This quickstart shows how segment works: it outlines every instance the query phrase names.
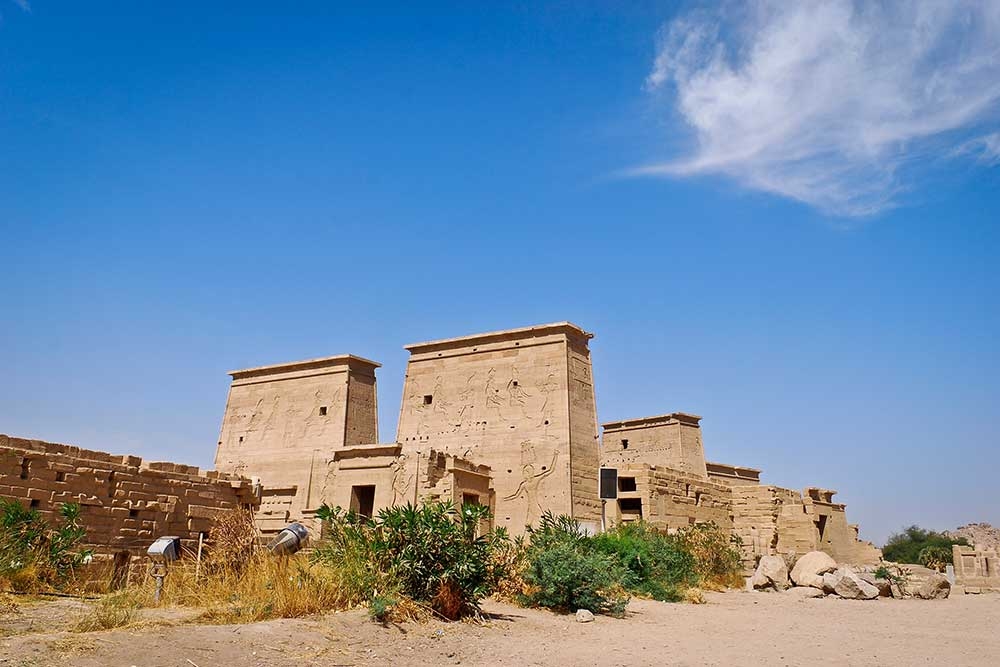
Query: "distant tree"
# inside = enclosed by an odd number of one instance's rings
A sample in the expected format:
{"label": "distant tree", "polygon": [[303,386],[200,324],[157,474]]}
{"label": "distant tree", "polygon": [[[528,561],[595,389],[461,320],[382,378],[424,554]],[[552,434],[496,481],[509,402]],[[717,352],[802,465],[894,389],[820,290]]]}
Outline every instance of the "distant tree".
{"label": "distant tree", "polygon": [[915,525],[911,525],[900,532],[891,535],[883,548],[884,558],[889,561],[901,563],[918,564],[935,569],[943,570],[946,565],[952,563],[951,547],[955,544],[969,546],[968,541],[964,538],[953,538],[941,533],[921,528]]}

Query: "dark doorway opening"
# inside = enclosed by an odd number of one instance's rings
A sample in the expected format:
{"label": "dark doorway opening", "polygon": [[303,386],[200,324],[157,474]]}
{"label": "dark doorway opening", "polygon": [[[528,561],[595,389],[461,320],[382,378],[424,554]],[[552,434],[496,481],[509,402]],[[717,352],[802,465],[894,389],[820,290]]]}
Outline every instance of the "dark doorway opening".
{"label": "dark doorway opening", "polygon": [[374,508],[375,492],[375,485],[360,485],[352,487],[350,509],[358,515],[368,518],[372,517]]}

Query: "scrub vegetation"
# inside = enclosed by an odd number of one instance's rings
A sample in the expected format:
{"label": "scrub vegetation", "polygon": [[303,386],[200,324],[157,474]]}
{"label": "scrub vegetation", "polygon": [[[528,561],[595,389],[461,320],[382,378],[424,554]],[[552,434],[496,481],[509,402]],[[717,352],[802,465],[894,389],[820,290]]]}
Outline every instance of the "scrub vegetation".
{"label": "scrub vegetation", "polygon": [[[701,524],[667,535],[642,522],[621,525],[604,533],[590,536],[574,519],[548,513],[522,538],[512,539],[503,528],[487,528],[491,518],[488,508],[471,504],[455,507],[444,502],[386,508],[371,518],[324,506],[317,513],[324,527],[310,549],[288,556],[273,556],[262,545],[250,512],[231,512],[217,519],[199,562],[189,552],[170,565],[159,604],[196,609],[198,622],[239,623],[296,616],[367,606],[372,619],[385,623],[433,616],[450,620],[482,617],[481,602],[490,596],[567,613],[583,609],[621,617],[632,596],[668,601],[698,600],[700,588],[721,588],[739,581],[739,550],[727,532],[712,524]],[[31,568],[33,581],[55,590],[74,580],[86,554],[76,548],[85,536],[76,507],[64,507],[60,526],[49,527],[39,516],[15,503],[4,505],[2,541],[5,588],[19,593],[25,568]],[[117,591],[107,592],[74,629],[82,632],[134,625],[141,620],[143,609],[155,606],[153,583],[144,560],[136,560]]]}
{"label": "scrub vegetation", "polygon": [[953,538],[941,533],[911,525],[900,532],[890,536],[883,549],[883,555],[886,561],[911,564],[917,564],[943,572],[947,564],[952,564],[952,545],[958,545],[969,546],[969,542],[964,538]]}

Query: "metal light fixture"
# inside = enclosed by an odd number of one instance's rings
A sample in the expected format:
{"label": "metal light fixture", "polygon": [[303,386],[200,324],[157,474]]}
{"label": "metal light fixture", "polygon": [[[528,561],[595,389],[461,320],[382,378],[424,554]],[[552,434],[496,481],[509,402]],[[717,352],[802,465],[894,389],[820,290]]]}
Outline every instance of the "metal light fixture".
{"label": "metal light fixture", "polygon": [[304,548],[308,541],[309,536],[308,531],[301,523],[293,522],[285,528],[269,543],[267,548],[273,555],[284,556],[293,554]]}
{"label": "metal light fixture", "polygon": [[147,555],[152,562],[151,574],[156,582],[154,601],[159,602],[163,586],[164,579],[167,574],[168,564],[178,559],[180,555],[181,545],[180,537],[174,536],[162,536],[152,543],[147,550]]}

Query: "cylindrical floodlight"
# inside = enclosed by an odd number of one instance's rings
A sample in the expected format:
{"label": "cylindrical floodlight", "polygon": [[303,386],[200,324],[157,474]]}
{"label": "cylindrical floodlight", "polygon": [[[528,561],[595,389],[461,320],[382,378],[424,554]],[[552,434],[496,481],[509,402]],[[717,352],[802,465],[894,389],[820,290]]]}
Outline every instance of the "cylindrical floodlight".
{"label": "cylindrical floodlight", "polygon": [[305,526],[297,522],[293,522],[280,532],[270,543],[267,548],[273,555],[287,555],[294,554],[305,546],[308,541],[308,531]]}

